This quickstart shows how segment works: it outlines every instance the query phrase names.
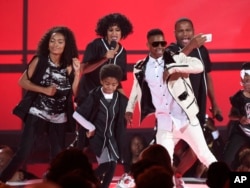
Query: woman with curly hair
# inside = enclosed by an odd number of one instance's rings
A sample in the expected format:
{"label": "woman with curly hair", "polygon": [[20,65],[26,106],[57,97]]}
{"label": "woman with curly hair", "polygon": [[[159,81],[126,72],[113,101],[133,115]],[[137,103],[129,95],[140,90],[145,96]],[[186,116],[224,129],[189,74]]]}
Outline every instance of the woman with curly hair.
{"label": "woman with curly hair", "polygon": [[[106,64],[114,64],[120,66],[123,72],[122,81],[127,80],[127,53],[125,49],[119,41],[126,38],[130,34],[133,32],[133,27],[131,23],[127,17],[119,13],[111,13],[100,18],[97,23],[95,31],[97,36],[99,36],[92,41],[87,45],[81,65],[82,69],[82,75],[79,86],[76,101],[79,106],[88,95],[90,91],[100,85],[99,73],[102,66]],[[78,148],[84,148],[87,144],[88,140],[85,136],[85,130],[80,126],[78,126],[78,143],[77,141]],[[123,93],[122,85],[120,83],[117,90]]]}
{"label": "woman with curly hair", "polygon": [[[83,62],[82,60],[83,75],[80,82],[78,95],[77,98],[77,103],[80,104],[88,94],[90,90],[100,85],[99,74],[101,67],[106,64],[116,64],[122,68],[123,74],[122,81],[125,81],[127,78],[127,53],[125,49],[119,41],[126,38],[130,34],[133,32],[133,27],[131,23],[126,16],[119,13],[111,13],[99,19],[96,26],[95,32],[99,37],[90,42],[87,46],[84,55]],[[122,93],[122,87],[120,84],[119,89]]]}
{"label": "woman with curly hair", "polygon": [[73,106],[72,95],[76,94],[80,78],[80,62],[78,59],[78,52],[73,32],[69,28],[60,26],[51,28],[42,38],[38,46],[37,52],[30,62],[27,68],[22,75],[19,81],[20,86],[27,91],[20,103],[14,109],[13,113],[22,119],[25,125],[23,131],[21,141],[18,150],[4,171],[0,174],[0,180],[4,182],[11,178],[14,173],[25,161],[28,157],[31,151],[36,138],[45,133],[48,135],[50,146],[50,159],[52,159],[64,148],[65,130],[73,120],[72,116],[73,110]]}

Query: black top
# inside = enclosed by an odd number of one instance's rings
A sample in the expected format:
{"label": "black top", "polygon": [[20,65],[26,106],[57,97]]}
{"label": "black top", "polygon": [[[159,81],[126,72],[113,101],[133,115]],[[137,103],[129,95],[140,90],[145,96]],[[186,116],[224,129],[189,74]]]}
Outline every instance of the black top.
{"label": "black top", "polygon": [[[36,98],[38,94],[37,92],[30,91],[28,90],[25,94],[24,96],[18,104],[13,110],[13,114],[17,115],[19,117],[24,121],[25,121],[30,108]],[[40,81],[41,81],[45,72],[48,67],[48,57],[40,56],[38,56],[39,60],[38,61],[37,65],[33,74],[31,78],[30,77],[31,82],[40,85]],[[73,131],[75,128],[75,121],[72,116],[73,112],[74,113],[72,96],[73,94],[72,90],[68,93],[67,98],[67,100],[65,104],[66,105],[64,109],[66,111],[68,119],[67,118],[69,126],[70,125],[69,129],[73,129],[68,131]],[[74,79],[74,71],[73,71],[68,75],[67,75],[71,86],[72,86]],[[30,62],[32,62],[34,58],[38,57],[34,56]],[[28,69],[30,64],[29,62],[27,70]]]}
{"label": "black top", "polygon": [[95,135],[89,139],[90,148],[99,158],[104,147],[107,147],[112,154],[114,156],[118,159],[122,159],[123,154],[122,150],[124,150],[124,145],[126,126],[125,116],[124,115],[128,100],[126,96],[117,91],[113,93],[113,99],[108,102],[104,97],[101,90],[101,87],[97,87],[91,91],[87,97],[80,106],[77,107],[76,111],[86,119],[95,125],[96,130],[95,131]]}
{"label": "black top", "polygon": [[[248,118],[250,118],[250,98],[246,97],[243,93],[243,90],[238,90],[234,95],[229,98],[230,99],[231,107],[230,111],[230,115],[239,117],[246,116]],[[244,125],[239,123],[242,130],[246,135],[250,136],[250,124],[246,124]]]}
{"label": "black top", "polygon": [[[99,73],[102,66],[109,63],[115,64],[120,66],[123,72],[122,82],[123,81],[127,80],[127,53],[125,49],[120,45],[118,46],[120,46],[114,58],[106,61],[104,64],[97,68],[93,71],[82,76],[79,86],[77,101],[80,104],[83,100],[88,94],[91,90],[100,85]],[[97,38],[91,42],[87,45],[86,49],[82,63],[89,63],[93,64],[102,59],[105,55],[107,51],[111,49],[111,48],[106,40],[102,38]]]}

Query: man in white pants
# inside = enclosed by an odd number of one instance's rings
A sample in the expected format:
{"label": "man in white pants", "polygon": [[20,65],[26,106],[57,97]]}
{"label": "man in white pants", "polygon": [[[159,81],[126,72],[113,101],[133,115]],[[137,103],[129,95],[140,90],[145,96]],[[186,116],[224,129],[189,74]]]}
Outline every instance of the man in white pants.
{"label": "man in white pants", "polygon": [[[207,167],[213,162],[217,161],[213,154],[210,151],[206,143],[201,127],[197,118],[198,108],[197,104],[189,78],[189,74],[196,74],[202,72],[204,69],[203,65],[199,59],[187,56],[183,53],[175,54],[165,51],[166,43],[163,32],[159,29],[151,29],[147,35],[147,45],[149,49],[149,54],[145,59],[138,61],[134,67],[134,81],[125,115],[128,122],[132,122],[134,108],[137,101],[139,101],[141,116],[141,120],[151,113],[154,113],[157,120],[156,142],[164,146],[168,151],[173,160],[174,146],[181,139],[185,140],[192,148],[202,163]],[[183,187],[182,185],[178,186],[178,182],[176,182],[176,187]]]}

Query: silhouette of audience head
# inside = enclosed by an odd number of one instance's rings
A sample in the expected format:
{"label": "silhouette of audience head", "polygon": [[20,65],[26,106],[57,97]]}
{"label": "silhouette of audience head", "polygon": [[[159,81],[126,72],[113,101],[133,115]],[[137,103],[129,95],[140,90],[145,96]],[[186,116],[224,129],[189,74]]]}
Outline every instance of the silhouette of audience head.
{"label": "silhouette of audience head", "polygon": [[0,172],[6,167],[12,158],[14,154],[13,150],[8,146],[6,145],[0,145]]}
{"label": "silhouette of audience head", "polygon": [[141,174],[147,169],[153,166],[158,165],[157,163],[150,160],[144,159],[140,159],[139,161],[133,164],[132,164],[130,173],[131,175],[134,179],[136,181],[139,175]]}
{"label": "silhouette of audience head", "polygon": [[229,167],[226,163],[221,161],[218,161],[213,163],[208,167],[207,176],[206,184],[211,188],[222,188],[226,187],[230,180],[230,173],[231,171]]}
{"label": "silhouette of audience head", "polygon": [[139,175],[143,173],[149,168],[153,166],[162,166],[173,179],[173,170],[171,162],[171,159],[168,152],[167,151],[162,145],[156,144],[152,144],[154,145],[150,145],[147,147],[141,152],[139,161],[133,164],[131,168],[131,174],[136,182]]}
{"label": "silhouette of audience head", "polygon": [[74,148],[70,148],[65,150],[64,150],[57,155],[52,161],[50,164],[47,174],[45,175],[45,179],[49,181],[57,183],[62,187],[69,187],[70,184],[74,185],[76,185],[72,187],[76,187],[77,183],[79,188],[81,184],[87,183],[85,184],[87,185],[89,184],[94,187],[98,187],[99,183],[94,173],[92,166],[87,157],[83,152],[84,151]]}
{"label": "silhouette of audience head", "polygon": [[143,159],[145,159],[154,162],[159,165],[165,167],[173,176],[173,170],[171,160],[171,158],[166,148],[159,144],[152,144],[154,145],[150,145],[143,150],[140,155],[140,158]]}
{"label": "silhouette of audience head", "polygon": [[237,171],[246,172],[250,172],[250,148],[245,148],[241,150],[239,154],[239,168],[238,166]]}
{"label": "silhouette of audience head", "polygon": [[174,184],[173,183],[173,176],[164,167],[155,165],[155,166],[153,165],[137,176],[135,183],[136,184],[136,188],[150,188],[154,187],[161,188],[173,188]]}
{"label": "silhouette of audience head", "polygon": [[[11,147],[10,147],[6,145],[0,145],[0,173],[5,169],[11,160],[14,155],[14,152]],[[18,169],[14,174],[8,181],[11,182],[16,182],[20,181],[33,179],[37,179],[38,177],[31,173],[21,169]]]}
{"label": "silhouette of audience head", "polygon": [[61,188],[96,188],[100,186],[98,185],[91,180],[87,178],[85,178],[86,174],[87,173],[80,169],[76,169],[76,170],[71,171],[68,173],[64,175],[58,180],[58,184],[61,185]]}

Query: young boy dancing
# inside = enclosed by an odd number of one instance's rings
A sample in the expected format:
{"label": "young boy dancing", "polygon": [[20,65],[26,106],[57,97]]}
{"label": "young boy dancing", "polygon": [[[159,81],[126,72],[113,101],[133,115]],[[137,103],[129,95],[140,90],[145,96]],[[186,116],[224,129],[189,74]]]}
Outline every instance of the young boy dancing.
{"label": "young boy dancing", "polygon": [[127,97],[120,93],[117,88],[122,78],[122,71],[120,67],[116,65],[112,64],[107,64],[102,67],[100,71],[100,80],[101,86],[97,87],[91,91],[86,99],[76,110],[73,115],[80,125],[87,129],[86,135],[89,140],[89,146],[96,156],[99,165],[96,171],[96,176],[100,179],[102,188],[108,188],[110,183],[112,180],[117,162],[118,159],[122,160],[122,143],[124,139],[126,124],[124,116],[127,103]]}

